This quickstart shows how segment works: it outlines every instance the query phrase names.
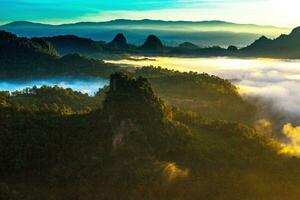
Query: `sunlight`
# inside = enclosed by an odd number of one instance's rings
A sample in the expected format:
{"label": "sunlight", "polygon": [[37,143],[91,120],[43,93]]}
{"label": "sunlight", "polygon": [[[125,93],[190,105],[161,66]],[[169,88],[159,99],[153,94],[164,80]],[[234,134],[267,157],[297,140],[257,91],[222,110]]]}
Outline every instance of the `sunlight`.
{"label": "sunlight", "polygon": [[289,123],[284,126],[282,132],[290,141],[290,143],[288,144],[283,144],[283,147],[280,152],[282,154],[284,154],[292,156],[300,156],[300,126],[296,127]]}
{"label": "sunlight", "polygon": [[175,164],[177,163],[166,163],[162,165],[163,169],[163,172],[164,178],[165,176],[168,181],[172,181],[178,178],[183,178],[188,176],[189,174],[189,170],[187,169],[181,169]]}

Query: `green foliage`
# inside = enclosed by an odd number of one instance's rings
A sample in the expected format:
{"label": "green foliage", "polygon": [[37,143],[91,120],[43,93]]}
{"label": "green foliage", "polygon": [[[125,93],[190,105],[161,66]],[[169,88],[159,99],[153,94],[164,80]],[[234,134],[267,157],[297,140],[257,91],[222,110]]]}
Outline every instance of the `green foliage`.
{"label": "green foliage", "polygon": [[200,74],[192,72],[184,73],[160,68],[148,67],[144,67],[136,70],[135,76],[142,76],[148,79],[152,85],[155,92],[170,105],[177,106],[183,110],[196,112],[202,116],[214,119],[233,120],[235,121],[250,122],[255,113],[255,107],[241,98],[237,91],[237,88],[227,80],[222,79],[218,77],[204,73]]}
{"label": "green foliage", "polygon": [[[0,110],[0,179],[19,192],[25,200],[43,199],[48,200],[82,199],[86,200],[105,199],[243,199],[295,199],[299,198],[300,172],[300,159],[285,157],[277,154],[278,148],[271,140],[259,134],[252,128],[242,123],[220,120],[225,114],[216,121],[214,115],[202,114],[204,110],[197,109],[188,111],[180,103],[178,107],[170,107],[175,101],[168,100],[168,104],[158,97],[156,91],[166,98],[175,95],[179,98],[192,98],[200,104],[211,102],[208,107],[213,110],[217,99],[222,98],[230,108],[245,103],[238,94],[235,87],[229,82],[206,74],[182,73],[160,69],[143,68],[134,72],[135,79],[128,74],[118,73],[112,75],[110,86],[102,89],[94,98],[71,90],[54,87],[33,88],[11,94],[4,92],[0,93]],[[20,197],[4,183],[0,185],[0,197],[6,199]],[[38,109],[45,104],[49,107],[54,103],[58,106],[50,112],[45,112]],[[55,110],[63,106],[70,106],[72,114]],[[102,100],[103,104],[102,109],[97,108]],[[92,111],[88,111],[84,107],[90,107]],[[240,114],[230,115],[237,118]],[[228,112],[224,109],[218,113]],[[150,80],[140,77],[142,75]],[[159,83],[162,87],[158,88]]]}
{"label": "green foliage", "polygon": [[104,45],[98,42],[96,42],[90,39],[82,38],[78,37],[74,35],[65,35],[63,36],[47,37],[42,39],[49,41],[50,42],[51,42],[60,55],[75,54],[75,53],[83,55],[89,55],[101,52],[105,49]]}
{"label": "green foliage", "polygon": [[[125,146],[125,148],[130,149],[136,154],[137,152],[146,154],[162,156],[170,153],[176,151],[179,146],[183,150],[185,141],[186,143],[188,129],[186,127],[178,122],[173,121],[171,117],[171,112],[163,102],[162,100],[155,95],[148,81],[141,77],[134,79],[123,73],[118,73],[111,76],[110,90],[106,93],[106,98],[103,105],[103,111],[105,116],[107,116],[107,121],[111,124],[112,138],[111,140],[115,149],[119,146]],[[122,148],[121,147],[122,155],[126,149]]]}
{"label": "green foliage", "polygon": [[11,94],[3,91],[3,95],[0,94],[0,99],[5,98],[5,100],[2,105],[10,106],[18,110],[28,111],[33,112],[41,112],[57,114],[78,114],[87,113],[93,110],[100,108],[101,104],[99,98],[95,97],[91,97],[86,94],[83,94],[79,92],[73,91],[70,89],[64,89],[57,86],[51,87],[47,86],[43,86],[40,88],[35,87],[31,88],[27,88],[20,91],[16,91]]}
{"label": "green foliage", "polygon": [[120,67],[110,64],[105,64],[103,61],[84,57],[77,54],[72,54],[59,58],[55,50],[51,44],[43,39],[39,39],[37,38],[33,39],[19,38],[12,34],[0,30],[0,78],[19,78],[44,77],[56,75],[83,75],[107,77],[111,74],[121,69]]}

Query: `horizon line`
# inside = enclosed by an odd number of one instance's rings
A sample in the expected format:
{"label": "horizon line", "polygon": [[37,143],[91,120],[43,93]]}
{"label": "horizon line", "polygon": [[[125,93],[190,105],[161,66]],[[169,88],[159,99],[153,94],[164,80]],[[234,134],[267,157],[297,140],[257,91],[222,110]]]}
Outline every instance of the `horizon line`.
{"label": "horizon line", "polygon": [[117,18],[115,19],[99,21],[78,21],[63,23],[43,22],[32,20],[34,21],[26,20],[17,20],[8,22],[0,23],[0,26],[3,26],[18,22],[24,22],[36,24],[47,25],[56,26],[69,25],[83,23],[101,23],[119,21],[123,20],[126,21],[147,21],[145,20],[152,21],[173,22],[190,22],[194,23],[201,22],[221,22],[239,25],[249,25],[271,27],[283,29],[292,29],[300,26],[291,27],[287,26],[279,26],[267,24],[244,23],[239,23],[228,21],[212,19],[212,20],[172,20],[154,19],[147,18],[141,19],[137,19],[121,18]]}

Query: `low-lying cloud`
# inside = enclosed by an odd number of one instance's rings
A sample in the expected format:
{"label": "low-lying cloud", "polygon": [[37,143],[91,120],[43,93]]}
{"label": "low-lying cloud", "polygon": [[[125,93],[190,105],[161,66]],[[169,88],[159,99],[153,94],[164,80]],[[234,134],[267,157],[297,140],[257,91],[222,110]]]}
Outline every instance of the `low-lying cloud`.
{"label": "low-lying cloud", "polygon": [[271,103],[273,109],[285,115],[287,119],[294,118],[300,118],[300,91],[300,65],[300,60],[274,59],[242,59],[220,58],[169,58],[164,57],[160,58],[155,58],[152,60],[140,61],[138,62],[130,60],[122,60],[116,62],[123,64],[128,64],[136,66],[160,66],[165,68],[188,72],[188,71],[192,71],[201,73],[204,72],[218,76],[227,79],[231,80],[239,87],[242,94],[245,95],[259,97]]}
{"label": "low-lying cloud", "polygon": [[289,123],[284,126],[282,132],[290,141],[291,142],[287,144],[283,144],[283,148],[281,149],[280,153],[295,156],[300,156],[300,126],[296,127]]}

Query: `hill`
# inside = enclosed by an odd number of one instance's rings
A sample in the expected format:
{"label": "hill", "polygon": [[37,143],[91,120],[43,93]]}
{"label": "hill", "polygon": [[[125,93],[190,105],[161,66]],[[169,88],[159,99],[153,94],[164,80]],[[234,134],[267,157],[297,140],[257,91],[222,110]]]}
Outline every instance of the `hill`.
{"label": "hill", "polygon": [[127,35],[129,43],[136,45],[141,45],[143,41],[150,33],[159,36],[165,44],[175,46],[183,42],[188,41],[192,42],[198,45],[210,46],[215,45],[223,46],[234,45],[241,47],[246,45],[263,35],[273,38],[278,36],[284,33],[288,33],[291,29],[268,26],[251,25],[243,24],[238,24],[221,21],[202,21],[198,22],[182,21],[141,20],[112,20],[114,21],[100,22],[83,22],[71,24],[54,25],[33,23],[29,22],[15,22],[1,26],[0,29],[15,33],[20,36],[31,37],[46,37],[60,35],[70,35],[70,34],[92,39],[97,41],[102,40],[109,42],[117,34],[121,32]]}
{"label": "hill", "polygon": [[107,44],[111,47],[117,49],[129,49],[129,45],[128,45],[126,37],[121,33],[118,33],[113,40],[109,43]]}
{"label": "hill", "polygon": [[[106,77],[120,68],[116,66],[107,64],[102,61],[88,58],[75,54],[68,54],[63,57],[59,57],[52,44],[44,39],[35,38],[31,39],[24,38],[20,38],[13,34],[4,31],[0,31],[0,78],[28,78],[36,76],[44,76],[67,75],[87,75],[92,76],[97,75]],[[79,40],[83,42],[87,40]]]}
{"label": "hill", "polygon": [[83,55],[89,55],[101,52],[105,49],[104,44],[100,42],[96,42],[90,39],[85,38],[81,38],[77,36],[73,35],[64,35],[62,36],[46,37],[42,39],[49,41],[50,42],[51,42],[60,55],[72,54],[77,53]]}
{"label": "hill", "polygon": [[296,27],[298,28],[293,29],[291,33],[287,35],[282,35],[277,38],[273,39],[270,39],[264,36],[260,37],[260,38],[250,45],[246,47],[241,49],[240,52],[242,54],[260,57],[268,57],[289,58],[300,58],[300,27]]}
{"label": "hill", "polygon": [[[161,41],[161,39],[154,35],[149,35],[141,46],[132,45],[127,42],[127,36],[119,32],[110,43],[98,42],[93,40],[72,35],[26,39],[28,38],[20,38],[13,34],[3,31],[1,32],[2,50],[2,61],[6,60],[15,52],[20,59],[24,59],[25,52],[29,55],[39,54],[44,56],[37,57],[36,61],[40,59],[39,63],[52,63],[51,59],[44,57],[51,56],[66,55],[72,53],[103,59],[118,59],[130,56],[131,55],[153,55],[186,56],[202,57],[219,56],[252,57],[283,58],[300,58],[300,52],[299,45],[300,43],[300,28],[296,28],[288,35],[282,35],[274,39],[270,39],[265,36],[262,36],[250,45],[239,49],[238,47],[231,45],[227,48],[223,48],[219,46],[204,47],[200,47],[190,42],[184,42],[175,47],[168,46]],[[16,46],[8,44],[13,42],[17,43]],[[24,48],[29,48],[30,51],[24,51]],[[19,49],[14,50],[18,45]],[[4,47],[9,50],[8,51],[4,50]],[[21,55],[17,53],[21,51]]]}
{"label": "hill", "polygon": [[142,46],[141,45],[140,49],[145,52],[156,53],[163,53],[164,48],[162,43],[160,39],[154,35],[149,35],[151,36],[148,36],[146,40]]}
{"label": "hill", "polygon": [[[34,200],[43,199],[74,199],[85,200],[108,199],[142,199],[146,196],[150,199],[206,199],[210,200],[219,199],[265,199],[296,200],[299,196],[299,167],[300,159],[277,154],[280,149],[279,144],[263,136],[250,127],[240,123],[227,121],[213,120],[167,106],[161,98],[154,92],[149,81],[143,77],[135,78],[128,74],[116,73],[111,76],[110,85],[107,89],[102,109],[98,109],[86,114],[68,115],[64,113],[54,115],[48,112],[37,112],[33,110],[19,110],[13,105],[0,106],[0,126],[1,130],[0,139],[0,177],[2,181],[0,185],[0,196],[4,199],[30,199]],[[170,72],[165,71],[161,72],[153,71],[152,77],[159,75],[166,78]],[[52,90],[48,92],[60,94],[63,90]],[[11,98],[4,94],[0,94],[0,99]],[[64,91],[72,96],[72,92]]]}

